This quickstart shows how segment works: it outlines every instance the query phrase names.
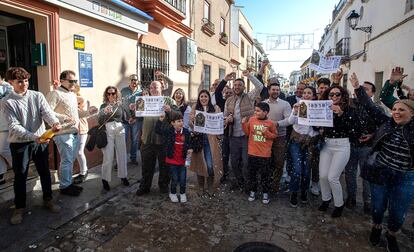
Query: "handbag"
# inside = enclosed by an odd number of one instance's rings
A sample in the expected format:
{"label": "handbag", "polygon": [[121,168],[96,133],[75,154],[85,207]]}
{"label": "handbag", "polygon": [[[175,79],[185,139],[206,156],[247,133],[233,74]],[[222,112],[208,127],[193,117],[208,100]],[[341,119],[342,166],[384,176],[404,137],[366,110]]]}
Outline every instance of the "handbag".
{"label": "handbag", "polygon": [[118,109],[118,107],[116,107],[116,108],[108,119],[106,119],[104,123],[100,125],[97,125],[88,130],[88,135],[90,135],[90,136],[87,143],[85,147],[88,151],[92,151],[93,150],[95,146],[100,149],[106,147],[108,143],[107,138],[106,130],[104,126],[114,115]]}

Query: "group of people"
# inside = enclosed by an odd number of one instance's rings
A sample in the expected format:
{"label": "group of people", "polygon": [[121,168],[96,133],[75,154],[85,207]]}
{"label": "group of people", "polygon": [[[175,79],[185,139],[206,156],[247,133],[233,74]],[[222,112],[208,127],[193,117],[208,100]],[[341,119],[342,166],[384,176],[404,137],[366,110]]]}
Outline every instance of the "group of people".
{"label": "group of people", "polygon": [[[131,165],[142,164],[142,176],[136,195],[142,196],[150,192],[156,165],[159,171],[158,185],[161,193],[168,193],[171,202],[187,202],[186,187],[187,168],[196,173],[199,195],[213,196],[218,184],[230,182],[230,190],[239,190],[248,194],[247,200],[254,201],[261,194],[263,204],[270,204],[270,193],[276,193],[282,188],[281,179],[285,171],[290,179],[288,187],[290,206],[295,207],[308,202],[309,193],[322,196],[322,201],[318,209],[326,213],[332,201],[334,206],[331,216],[335,218],[342,216],[344,206],[353,210],[356,206],[358,169],[363,179],[363,190],[364,212],[372,215],[374,225],[369,240],[374,245],[379,244],[382,233],[382,224],[384,213],[388,208],[388,222],[386,236],[388,251],[399,251],[395,234],[401,227],[407,212],[414,198],[414,91],[402,83],[405,76],[402,68],[396,67],[380,92],[381,104],[372,102],[377,86],[367,81],[360,85],[356,74],[352,74],[350,81],[354,90],[354,98],[350,97],[348,90],[340,86],[343,71],[339,71],[328,78],[318,78],[315,87],[298,82],[294,95],[285,97],[276,78],[270,79],[267,86],[263,81],[263,74],[268,64],[265,59],[256,75],[244,70],[241,78],[236,78],[236,73],[229,73],[221,80],[217,80],[210,90],[200,90],[196,101],[192,106],[187,100],[183,89],[178,88],[172,93],[174,87],[173,82],[168,76],[158,71],[148,90],[140,87],[137,74],[129,76],[129,85],[121,90],[114,86],[106,87],[100,109],[91,106],[87,111],[83,108],[85,101],[76,90],[77,80],[73,71],[64,71],[54,89],[45,97],[39,92],[28,90],[29,73],[21,68],[12,68],[7,71],[6,78],[11,87],[1,89],[9,92],[1,99],[1,109],[8,122],[0,128],[1,152],[1,161],[12,165],[15,173],[14,187],[16,208],[10,221],[15,225],[22,221],[25,204],[25,183],[30,158],[32,158],[40,175],[44,196],[45,207],[56,213],[61,209],[52,200],[47,144],[39,139],[45,130],[43,120],[55,131],[54,141],[60,154],[60,193],[75,196],[82,192],[81,184],[88,176],[83,150],[86,140],[87,124],[85,118],[97,113],[99,126],[106,129],[107,144],[103,147],[102,182],[104,190],[110,190],[111,172],[116,162],[118,176],[124,185],[128,187],[127,170],[128,152]],[[332,100],[333,127],[318,127],[299,124],[300,100]],[[224,120],[224,133],[220,136],[196,132],[194,128],[197,110],[212,114],[223,112]],[[135,117],[136,97],[145,95],[163,96],[165,114],[159,117]],[[81,167],[81,173],[72,180],[73,163],[77,156]],[[344,172],[346,183],[346,200],[340,180]],[[246,92],[245,78],[255,86],[251,91]],[[2,154],[8,148],[8,141],[11,155]],[[399,99],[393,96],[397,88]]]}

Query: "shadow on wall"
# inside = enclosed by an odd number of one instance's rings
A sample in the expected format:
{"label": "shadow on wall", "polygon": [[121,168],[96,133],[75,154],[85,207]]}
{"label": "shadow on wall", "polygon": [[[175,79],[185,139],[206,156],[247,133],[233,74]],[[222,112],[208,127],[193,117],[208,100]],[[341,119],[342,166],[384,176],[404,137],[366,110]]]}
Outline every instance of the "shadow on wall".
{"label": "shadow on wall", "polygon": [[120,76],[121,76],[119,80],[116,84],[114,82],[114,84],[119,90],[128,85],[129,79],[129,75],[126,74],[127,64],[125,58],[126,57],[123,57],[121,62],[119,72]]}

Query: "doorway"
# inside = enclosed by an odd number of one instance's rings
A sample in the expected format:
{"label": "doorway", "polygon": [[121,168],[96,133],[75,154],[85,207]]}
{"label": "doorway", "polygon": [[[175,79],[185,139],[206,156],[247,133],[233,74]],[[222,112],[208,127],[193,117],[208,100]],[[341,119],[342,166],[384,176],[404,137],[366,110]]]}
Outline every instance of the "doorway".
{"label": "doorway", "polygon": [[32,65],[32,57],[31,50],[35,43],[35,36],[34,21],[35,20],[0,11],[0,72],[5,72],[10,67],[24,67],[31,75],[29,89],[38,90],[37,67]]}

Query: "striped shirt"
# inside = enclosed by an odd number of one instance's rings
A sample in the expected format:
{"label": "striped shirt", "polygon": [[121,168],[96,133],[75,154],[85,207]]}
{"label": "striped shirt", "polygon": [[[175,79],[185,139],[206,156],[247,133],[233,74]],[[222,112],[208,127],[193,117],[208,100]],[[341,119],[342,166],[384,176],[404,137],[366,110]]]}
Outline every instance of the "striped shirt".
{"label": "striped shirt", "polygon": [[403,171],[409,171],[413,169],[410,166],[411,157],[410,153],[410,149],[408,144],[403,135],[402,127],[398,127],[393,133],[387,136],[384,140],[382,144],[381,149],[377,157],[377,161],[384,165],[388,166],[393,169]]}

